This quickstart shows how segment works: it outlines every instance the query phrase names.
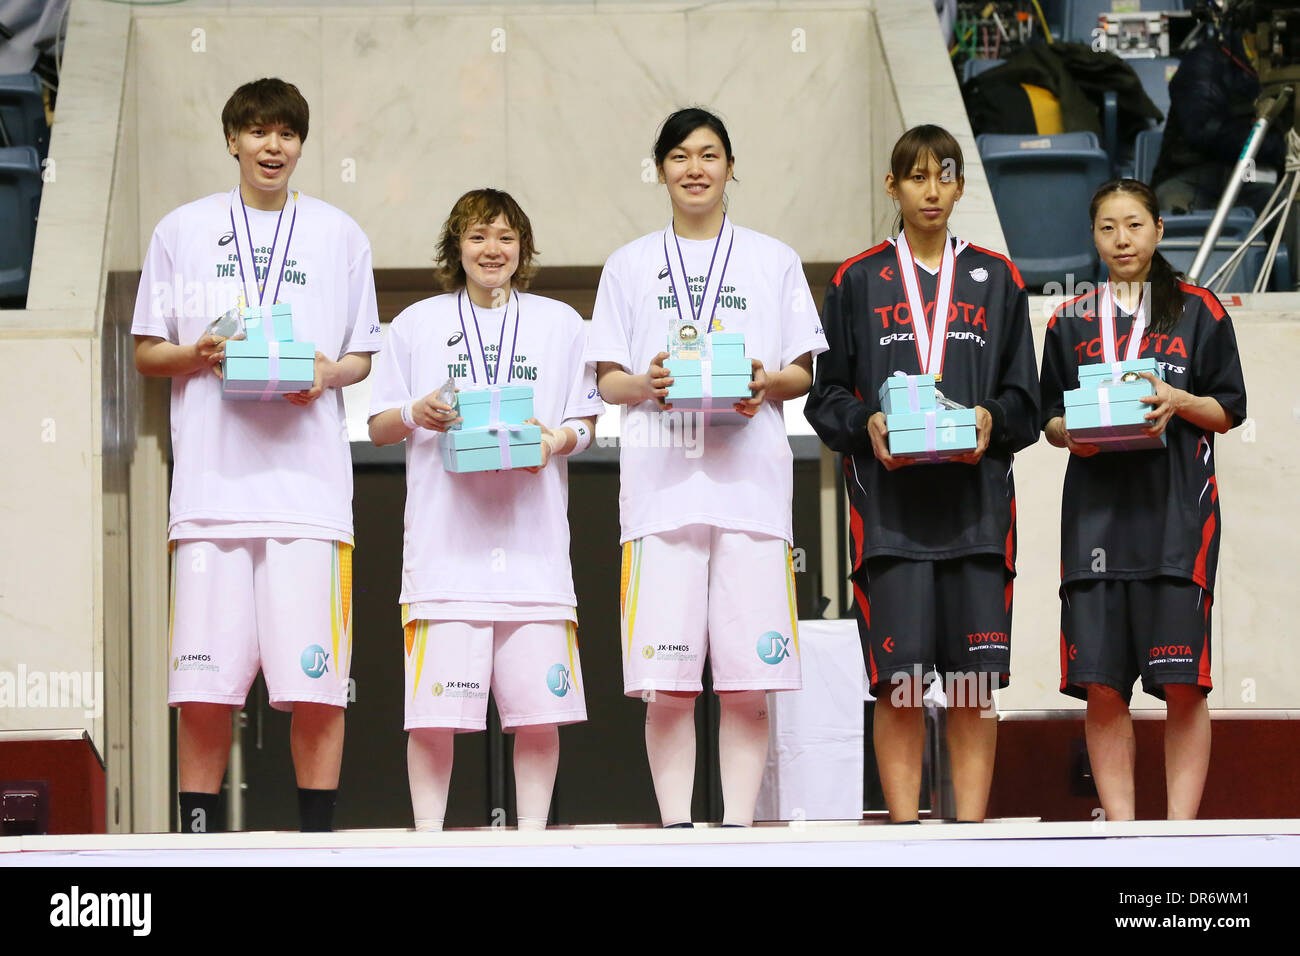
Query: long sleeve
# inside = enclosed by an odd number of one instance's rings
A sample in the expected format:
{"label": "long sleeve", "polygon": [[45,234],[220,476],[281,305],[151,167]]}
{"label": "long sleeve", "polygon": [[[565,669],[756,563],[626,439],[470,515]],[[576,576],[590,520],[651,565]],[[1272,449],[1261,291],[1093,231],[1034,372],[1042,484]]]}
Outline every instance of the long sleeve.
{"label": "long sleeve", "polygon": [[1003,340],[999,361],[997,390],[986,405],[994,419],[991,442],[1014,453],[1034,443],[1039,435],[1038,413],[1039,383],[1029,313],[1028,292],[1020,285],[1006,317],[1008,328]]}
{"label": "long sleeve", "polygon": [[839,276],[840,282],[833,282],[828,287],[823,309],[822,323],[827,339],[828,350],[817,357],[814,381],[805,403],[804,414],[822,441],[832,450],[843,453],[859,452],[871,448],[866,429],[867,420],[876,409],[873,392],[869,403],[860,397],[855,385],[856,349],[854,341],[850,282],[846,276]]}
{"label": "long sleeve", "polygon": [[1052,418],[1064,416],[1064,393],[1067,388],[1077,387],[1077,368],[1073,368],[1065,352],[1061,333],[1062,319],[1058,312],[1050,321],[1045,335],[1040,382],[1040,427],[1045,426]]}

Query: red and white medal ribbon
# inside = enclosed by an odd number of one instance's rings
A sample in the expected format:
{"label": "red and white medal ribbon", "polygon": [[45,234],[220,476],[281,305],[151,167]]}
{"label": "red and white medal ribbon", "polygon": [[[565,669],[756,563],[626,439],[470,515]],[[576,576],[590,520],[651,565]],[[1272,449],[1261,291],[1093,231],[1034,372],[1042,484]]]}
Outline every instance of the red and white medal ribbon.
{"label": "red and white medal ribbon", "polygon": [[[1113,379],[1118,382],[1123,374],[1118,354],[1113,300],[1109,281],[1103,288],[1099,306],[1099,315],[1104,363],[1111,366]],[[1124,361],[1131,361],[1139,357],[1142,339],[1146,324],[1146,305],[1144,295],[1134,315],[1133,324],[1126,343]]]}
{"label": "red and white medal ribbon", "polygon": [[938,380],[942,373],[955,272],[955,250],[951,237],[946,237],[940,267],[932,325],[927,321],[924,303],[920,290],[916,265],[904,232],[900,232],[896,240],[896,252],[913,328],[921,374],[934,374]]}

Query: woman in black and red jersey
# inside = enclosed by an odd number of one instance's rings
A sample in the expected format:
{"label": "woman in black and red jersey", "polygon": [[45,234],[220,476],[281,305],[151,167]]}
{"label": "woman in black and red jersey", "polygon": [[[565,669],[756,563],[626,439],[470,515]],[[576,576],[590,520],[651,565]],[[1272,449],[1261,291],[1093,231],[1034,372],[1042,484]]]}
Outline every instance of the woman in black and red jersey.
{"label": "woman in black and red jersey", "polygon": [[[1111,275],[1106,285],[1062,305],[1051,319],[1045,338],[1041,385],[1042,424],[1049,443],[1072,452],[1066,473],[1062,509],[1062,692],[1087,700],[1086,735],[1093,774],[1107,819],[1135,818],[1135,743],[1128,706],[1135,679],[1167,705],[1165,742],[1168,818],[1195,818],[1209,763],[1210,613],[1221,526],[1214,458],[1214,434],[1226,432],[1246,417],[1245,387],[1231,320],[1212,292],[1180,281],[1156,247],[1164,231],[1155,194],[1142,182],[1120,179],[1103,185],[1092,198],[1090,213],[1096,246]],[[1065,428],[1063,392],[1079,387],[1079,365],[1120,359],[1155,358],[1165,377],[1142,373],[1154,386],[1146,433],[1166,437],[1167,447],[1096,455],[1100,447],[1076,442]]]}
{"label": "woman in black and red jersey", "polygon": [[[1025,283],[1009,259],[951,236],[946,225],[964,184],[961,148],[947,131],[929,124],[906,131],[894,147],[884,186],[900,207],[901,232],[841,265],[828,288],[822,316],[830,350],[820,356],[804,412],[823,442],[842,455],[851,514],[855,608],[874,695],[874,751],[892,821],[917,821],[924,735],[921,694],[934,669],[944,675],[948,691],[947,725],[958,820],[980,821],[986,812],[997,735],[990,690],[1009,681],[1011,604],[1015,551],[1013,453],[1037,440],[1038,386]],[[944,397],[975,411],[977,440],[974,450],[944,463],[914,464],[889,454],[887,422],[877,397],[882,382],[895,372],[935,374]]]}

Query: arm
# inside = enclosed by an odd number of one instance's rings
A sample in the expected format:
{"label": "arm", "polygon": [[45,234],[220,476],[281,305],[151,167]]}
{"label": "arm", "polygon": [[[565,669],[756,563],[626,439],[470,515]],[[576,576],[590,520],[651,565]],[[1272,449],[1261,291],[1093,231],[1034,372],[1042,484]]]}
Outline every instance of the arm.
{"label": "arm", "polygon": [[768,375],[761,360],[751,358],[753,378],[749,386],[753,394],[751,398],[735,403],[734,410],[747,417],[753,417],[763,402],[769,400],[778,402],[799,397],[807,393],[812,381],[812,353],[804,353],[779,372]]}
{"label": "arm", "polygon": [[646,373],[635,375],[628,373],[618,363],[603,361],[597,362],[597,382],[601,398],[610,404],[634,405],[655,398],[662,403],[673,380],[661,363],[668,357],[668,352],[660,352],[651,361]]}
{"label": "arm", "polygon": [[312,388],[298,392],[286,394],[286,399],[292,403],[301,407],[312,403],[329,388],[341,388],[363,380],[369,374],[371,365],[371,355],[367,353],[347,353],[339,362],[332,362],[317,350],[315,358],[315,383]]}
{"label": "arm", "polygon": [[865,451],[872,446],[867,433],[867,418],[880,410],[856,394],[854,378],[856,355],[851,327],[852,309],[848,277],[843,275],[841,284],[831,284],[827,289],[822,318],[829,348],[817,358],[815,374],[804,409],[805,416],[823,442],[832,450],[847,454]]}
{"label": "arm", "polygon": [[[526,423],[539,425],[542,430],[541,465],[522,469],[534,473],[540,472],[555,455],[567,456],[575,451],[580,444],[579,437],[573,427],[565,426],[555,429],[550,429],[535,419],[529,419]],[[596,415],[574,420],[578,425],[585,425],[589,436],[594,434]]]}
{"label": "arm", "polygon": [[1184,309],[1197,308],[1199,329],[1191,361],[1190,391],[1176,388],[1148,373],[1142,374],[1155,388],[1155,394],[1141,399],[1154,407],[1144,416],[1151,424],[1147,434],[1159,436],[1175,414],[1200,430],[1225,433],[1246,417],[1245,384],[1232,321],[1213,294],[1195,303],[1190,295]]}
{"label": "arm", "polygon": [[1029,313],[1029,299],[1027,290],[1017,284],[1013,288],[1012,304],[1007,316],[1009,328],[1002,345],[995,394],[980,403],[991,415],[988,443],[1013,453],[1033,444],[1038,439],[1040,385]]}
{"label": "arm", "polygon": [[389,409],[376,415],[371,416],[368,421],[369,436],[373,444],[380,447],[400,442],[406,439],[411,432],[402,421],[400,409]]}
{"label": "arm", "polygon": [[417,427],[445,433],[451,425],[462,420],[452,407],[436,399],[435,392],[409,403],[406,409],[409,419],[403,417],[404,408],[391,408],[373,415],[368,419],[369,433],[372,443],[380,447],[405,440]]}
{"label": "arm", "polygon": [[1153,406],[1143,418],[1152,423],[1146,432],[1153,437],[1162,434],[1173,416],[1177,415],[1200,429],[1223,434],[1232,428],[1235,423],[1232,417],[1215,397],[1197,396],[1181,389],[1175,388],[1151,373],[1143,372],[1142,376],[1152,383],[1155,390],[1154,395],[1144,397],[1140,400]]}
{"label": "arm", "polygon": [[1058,310],[1049,323],[1045,337],[1039,395],[1044,436],[1053,447],[1065,448],[1082,458],[1097,454],[1101,449],[1096,445],[1075,443],[1065,428],[1064,419],[1064,393],[1067,381],[1077,387],[1077,370],[1069,361],[1062,339],[1064,318]]}
{"label": "arm", "polygon": [[177,345],[155,336],[135,335],[134,359],[137,371],[146,376],[169,377],[185,376],[209,368],[220,377],[219,365],[224,353],[224,338],[217,336],[205,336],[193,345]]}

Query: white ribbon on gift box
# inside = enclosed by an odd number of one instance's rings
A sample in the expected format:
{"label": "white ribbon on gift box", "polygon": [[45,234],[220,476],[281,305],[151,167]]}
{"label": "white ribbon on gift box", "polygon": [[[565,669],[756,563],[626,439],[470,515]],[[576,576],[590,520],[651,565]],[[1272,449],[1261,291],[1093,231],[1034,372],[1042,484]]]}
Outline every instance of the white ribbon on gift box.
{"label": "white ribbon on gift box", "polygon": [[268,340],[266,344],[268,349],[268,376],[267,383],[262,393],[259,397],[259,401],[266,401],[276,396],[278,387],[280,383],[280,342]]}
{"label": "white ribbon on gift box", "polygon": [[937,410],[933,411],[927,411],[924,416],[925,428],[925,445],[927,454],[931,456],[935,455],[937,451],[937,421],[936,423]]}
{"label": "white ribbon on gift box", "polygon": [[908,392],[908,404],[909,412],[914,413],[919,413],[919,394],[915,376],[899,370],[893,374],[904,379]]}
{"label": "white ribbon on gift box", "polygon": [[700,360],[701,378],[701,390],[702,406],[707,407],[710,405],[712,396],[711,383],[711,358],[703,358]]}
{"label": "white ribbon on gift box", "polygon": [[1108,428],[1112,425],[1110,402],[1108,394],[1108,389],[1100,386],[1097,390],[1100,421],[1101,427]]}
{"label": "white ribbon on gift box", "polygon": [[501,466],[501,470],[509,470],[513,468],[510,446],[510,435],[515,432],[522,432],[526,426],[522,424],[505,423],[500,421],[500,409],[501,395],[498,387],[493,386],[490,394],[489,421],[486,427],[488,431],[492,432],[497,435]]}

